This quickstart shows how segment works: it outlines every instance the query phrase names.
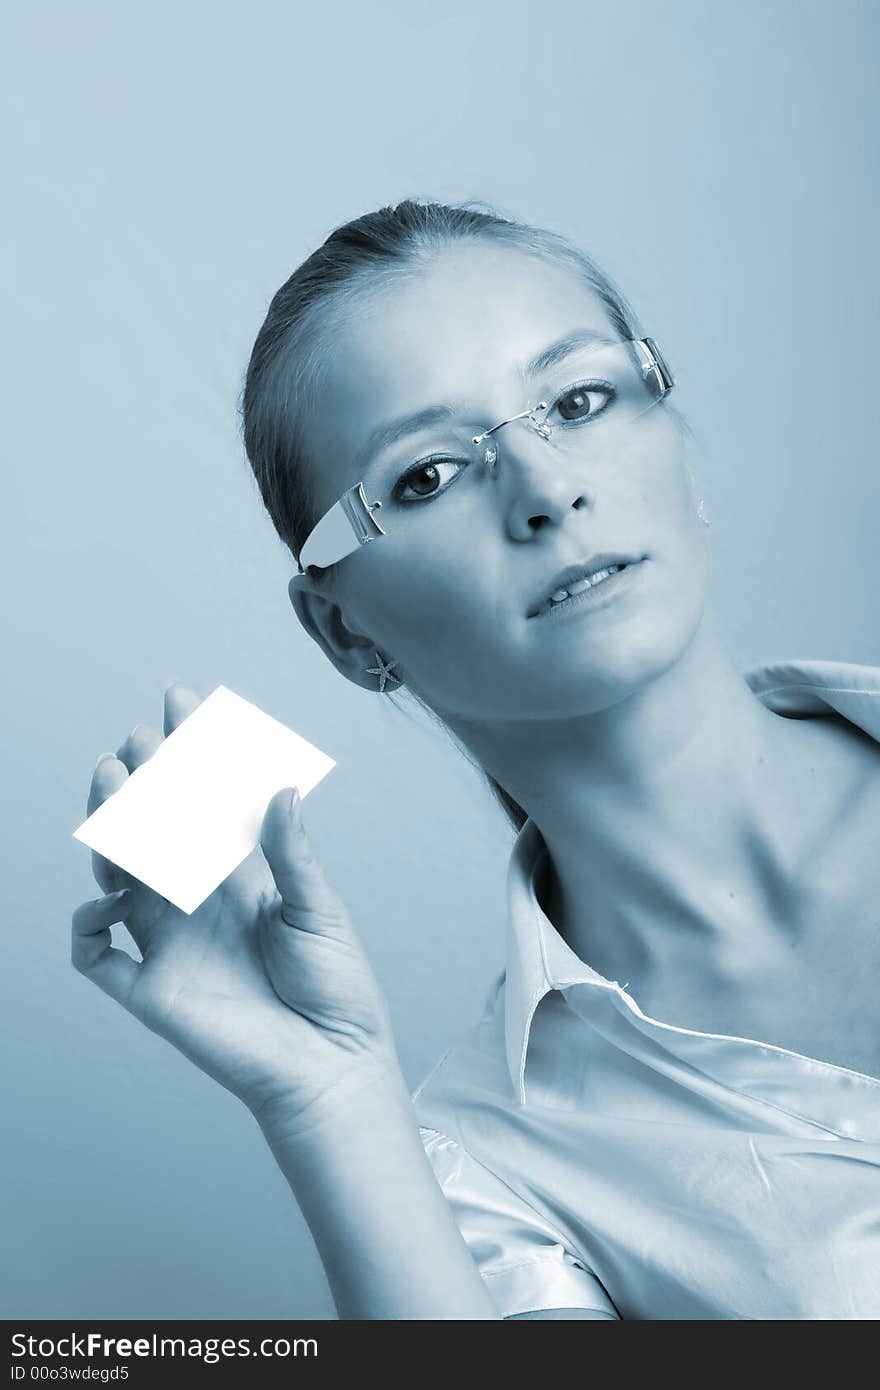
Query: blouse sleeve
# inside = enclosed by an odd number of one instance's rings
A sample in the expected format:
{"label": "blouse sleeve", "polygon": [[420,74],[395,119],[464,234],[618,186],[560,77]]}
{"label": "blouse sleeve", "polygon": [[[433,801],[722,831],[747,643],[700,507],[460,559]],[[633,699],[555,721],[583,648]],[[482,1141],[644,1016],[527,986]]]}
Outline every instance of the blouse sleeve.
{"label": "blouse sleeve", "polygon": [[586,1308],[618,1318],[617,1310],[597,1277],[559,1241],[559,1234],[505,1184],[452,1139],[433,1129],[419,1126],[424,1149],[466,1243],[500,1315],[504,1318],[525,1312],[557,1308]]}

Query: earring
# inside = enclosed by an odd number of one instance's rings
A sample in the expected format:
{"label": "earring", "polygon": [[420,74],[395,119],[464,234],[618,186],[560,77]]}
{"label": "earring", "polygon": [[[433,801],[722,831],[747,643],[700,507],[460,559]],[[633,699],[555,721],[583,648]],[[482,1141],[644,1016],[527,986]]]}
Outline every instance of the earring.
{"label": "earring", "polygon": [[706,513],[704,499],[700,497],[697,511],[697,515],[704,525],[709,526],[711,523],[710,519]]}
{"label": "earring", "polygon": [[386,663],[380,653],[376,650],[375,654],[379,665],[371,668],[364,668],[367,672],[379,675],[379,686],[378,693],[385,693],[385,687],[386,683],[389,678],[394,680],[400,682],[400,678],[396,675],[392,675],[392,667],[398,665],[398,661],[393,661]]}

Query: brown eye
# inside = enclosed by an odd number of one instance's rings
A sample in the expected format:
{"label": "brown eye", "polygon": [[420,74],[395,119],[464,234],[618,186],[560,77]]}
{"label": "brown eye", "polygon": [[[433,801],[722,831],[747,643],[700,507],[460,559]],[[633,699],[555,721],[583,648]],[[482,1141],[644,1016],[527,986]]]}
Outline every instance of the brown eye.
{"label": "brown eye", "polygon": [[407,478],[407,484],[417,495],[428,495],[436,490],[440,477],[438,468],[433,464],[428,464],[411,474]]}
{"label": "brown eye", "polygon": [[444,491],[457,473],[452,474],[445,486],[439,486],[442,481],[441,469],[457,469],[465,467],[465,463],[450,459],[437,459],[421,463],[403,475],[398,481],[393,491],[395,499],[401,501],[415,500],[418,498],[429,499]]}
{"label": "brown eye", "polygon": [[570,421],[580,421],[594,417],[607,407],[614,394],[612,389],[595,383],[571,388],[557,400],[557,407],[563,419]]}

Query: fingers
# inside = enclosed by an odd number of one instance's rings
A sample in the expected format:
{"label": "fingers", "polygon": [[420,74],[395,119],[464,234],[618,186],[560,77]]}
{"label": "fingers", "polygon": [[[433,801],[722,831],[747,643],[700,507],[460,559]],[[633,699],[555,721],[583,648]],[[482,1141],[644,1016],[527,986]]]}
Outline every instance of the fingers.
{"label": "fingers", "polygon": [[71,958],[73,966],[127,1009],[140,966],[126,952],[112,946],[111,925],[124,920],[127,888],[81,905],[74,911],[72,919]]}
{"label": "fingers", "polygon": [[[163,741],[163,735],[150,726],[137,724],[114,754],[104,754],[98,761],[93,774],[88,797],[87,814],[91,814],[123,785],[129,775],[153,756]],[[191,688],[179,681],[166,688],[164,703],[164,737],[173,731],[201,702],[201,697]],[[93,850],[91,858],[93,873],[98,883],[107,893],[131,885],[137,880]]]}
{"label": "fingers", "polygon": [[117,756],[131,772],[148,760],[157,750],[165,738],[178,727],[183,721],[203,701],[195,690],[181,682],[176,682],[165,689],[162,734],[148,725],[137,724],[117,751]]}
{"label": "fingers", "polygon": [[322,868],[314,855],[303,824],[298,801],[291,805],[292,789],[286,788],[277,792],[270,801],[264,817],[260,843],[282,900],[281,913],[283,920],[290,926],[321,933],[351,935],[352,929],[345,906],[327,882]]}
{"label": "fingers", "polygon": [[99,758],[92,775],[87,804],[87,812],[90,816],[106,799],[121,787],[128,777],[128,772],[125,766],[114,754],[106,753]]}
{"label": "fingers", "polygon": [[202,701],[201,697],[190,687],[181,682],[175,682],[166,689],[165,694],[164,723],[164,731],[166,736],[179,726],[187,716],[195,710]]}
{"label": "fingers", "polygon": [[129,772],[133,772],[153,755],[161,745],[164,737],[148,725],[137,724],[117,750],[117,758],[122,762]]}
{"label": "fingers", "polygon": [[[129,774],[123,763],[112,754],[108,753],[98,759],[91,781],[87,802],[87,814],[91,815],[103,802],[123,785]],[[93,876],[100,887],[108,893],[127,885],[131,881],[124,872],[93,850],[91,857]]]}

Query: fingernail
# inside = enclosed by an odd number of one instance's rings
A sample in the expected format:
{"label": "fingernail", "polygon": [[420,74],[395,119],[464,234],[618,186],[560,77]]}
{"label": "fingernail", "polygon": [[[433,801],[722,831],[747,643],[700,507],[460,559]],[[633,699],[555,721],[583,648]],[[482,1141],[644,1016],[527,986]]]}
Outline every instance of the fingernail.
{"label": "fingernail", "polygon": [[289,809],[289,813],[293,819],[298,820],[300,816],[301,803],[301,799],[298,787],[294,786],[291,791]]}
{"label": "fingernail", "polygon": [[108,759],[115,759],[116,754],[112,752],[106,752],[101,754],[97,760],[97,765]]}

